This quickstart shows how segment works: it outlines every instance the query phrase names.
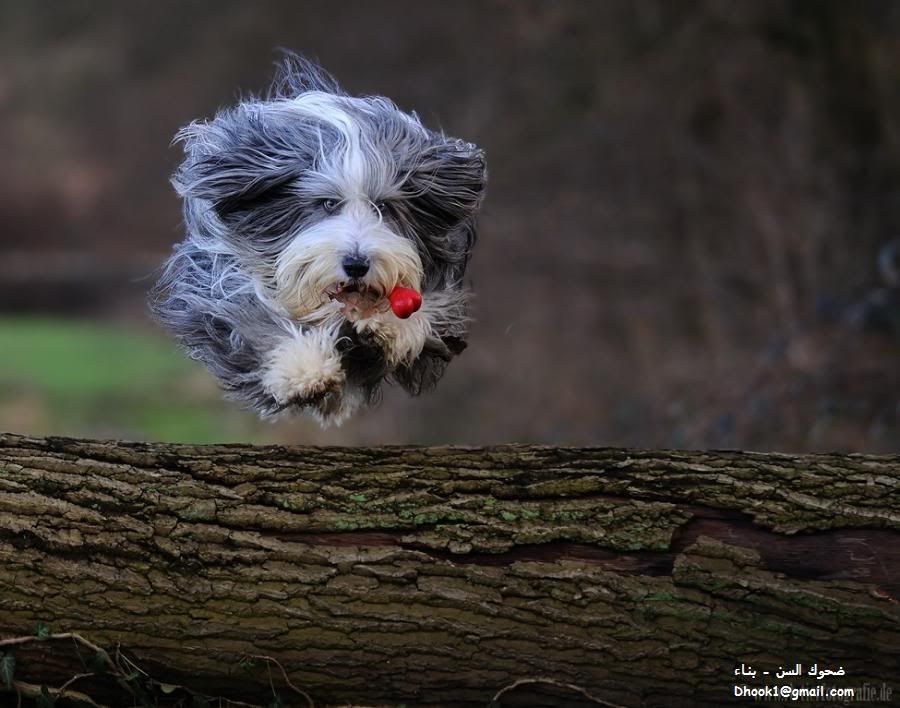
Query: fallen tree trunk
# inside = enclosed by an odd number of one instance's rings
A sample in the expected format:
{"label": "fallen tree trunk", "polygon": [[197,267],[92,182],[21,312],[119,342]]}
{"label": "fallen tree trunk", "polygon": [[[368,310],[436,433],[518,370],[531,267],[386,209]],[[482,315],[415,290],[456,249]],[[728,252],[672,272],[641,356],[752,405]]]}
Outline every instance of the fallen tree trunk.
{"label": "fallen tree trunk", "polygon": [[[0,640],[0,686],[27,696],[80,676],[66,688],[110,705],[201,705],[218,696],[264,705],[334,704],[501,705],[720,705],[734,699],[734,686],[766,685],[880,687],[897,679],[900,646],[900,458],[851,455],[800,456],[727,452],[657,452],[594,448],[305,448],[144,444],[0,435]],[[823,679],[807,673],[814,663],[844,675]],[[775,673],[800,663],[802,676],[775,680]]]}

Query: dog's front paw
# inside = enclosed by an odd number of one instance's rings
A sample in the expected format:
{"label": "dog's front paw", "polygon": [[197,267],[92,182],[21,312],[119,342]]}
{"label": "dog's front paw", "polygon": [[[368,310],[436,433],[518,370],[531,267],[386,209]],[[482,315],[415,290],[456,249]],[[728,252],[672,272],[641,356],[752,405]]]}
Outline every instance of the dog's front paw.
{"label": "dog's front paw", "polygon": [[330,395],[339,393],[346,380],[339,355],[332,349],[323,348],[315,341],[302,336],[283,341],[270,355],[262,382],[264,387],[282,409],[293,405],[304,406],[317,404]]}
{"label": "dog's front paw", "polygon": [[359,322],[355,325],[358,333],[383,351],[387,362],[392,367],[402,363],[411,361],[420,355],[431,330],[427,319],[420,313],[416,313],[404,319],[400,319],[391,311]]}

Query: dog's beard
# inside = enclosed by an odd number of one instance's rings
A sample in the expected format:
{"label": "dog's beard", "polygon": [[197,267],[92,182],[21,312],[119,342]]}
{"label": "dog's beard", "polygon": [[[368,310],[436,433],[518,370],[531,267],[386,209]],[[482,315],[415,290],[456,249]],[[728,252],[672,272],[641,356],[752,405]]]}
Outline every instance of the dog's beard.
{"label": "dog's beard", "polygon": [[[412,242],[393,233],[379,218],[360,229],[359,223],[341,215],[325,219],[299,233],[277,259],[273,277],[275,298],[295,320],[308,323],[322,322],[338,315],[347,315],[349,319],[357,319],[386,311],[386,298],[393,288],[399,285],[420,290],[423,277],[422,262]],[[365,276],[358,279],[349,279],[342,269],[342,261],[349,253],[359,253],[367,257],[370,267]]]}

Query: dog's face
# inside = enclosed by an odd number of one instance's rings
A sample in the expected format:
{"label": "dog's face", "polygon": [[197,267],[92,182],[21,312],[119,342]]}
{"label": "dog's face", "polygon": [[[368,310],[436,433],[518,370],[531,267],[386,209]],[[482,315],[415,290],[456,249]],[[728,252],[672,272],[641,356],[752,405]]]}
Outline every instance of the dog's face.
{"label": "dog's face", "polygon": [[312,322],[328,309],[330,300],[358,293],[357,297],[382,297],[398,284],[421,291],[454,287],[462,277],[474,239],[474,216],[483,195],[485,172],[483,153],[473,145],[425,129],[414,114],[404,113],[386,98],[350,98],[316,66],[299,59],[289,58],[268,99],[245,101],[204,123],[193,123],[179,134],[188,155],[172,181],[185,200],[187,216],[195,233],[224,243],[261,288],[298,320]]}

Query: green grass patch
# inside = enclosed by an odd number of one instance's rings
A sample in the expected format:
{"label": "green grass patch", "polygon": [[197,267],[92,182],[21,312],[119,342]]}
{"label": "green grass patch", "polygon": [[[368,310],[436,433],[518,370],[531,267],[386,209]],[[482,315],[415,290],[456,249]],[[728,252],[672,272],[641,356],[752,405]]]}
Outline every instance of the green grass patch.
{"label": "green grass patch", "polygon": [[172,340],[148,331],[111,324],[80,321],[17,318],[0,318],[0,429],[39,435],[56,434],[188,442],[260,441],[254,418],[223,402],[206,369],[180,352]]}
{"label": "green grass patch", "polygon": [[193,363],[178,352],[172,343],[147,333],[128,330],[107,325],[84,322],[19,319],[0,319],[0,382],[4,385],[36,385],[48,394],[75,398],[155,391],[159,385],[190,372]]}

